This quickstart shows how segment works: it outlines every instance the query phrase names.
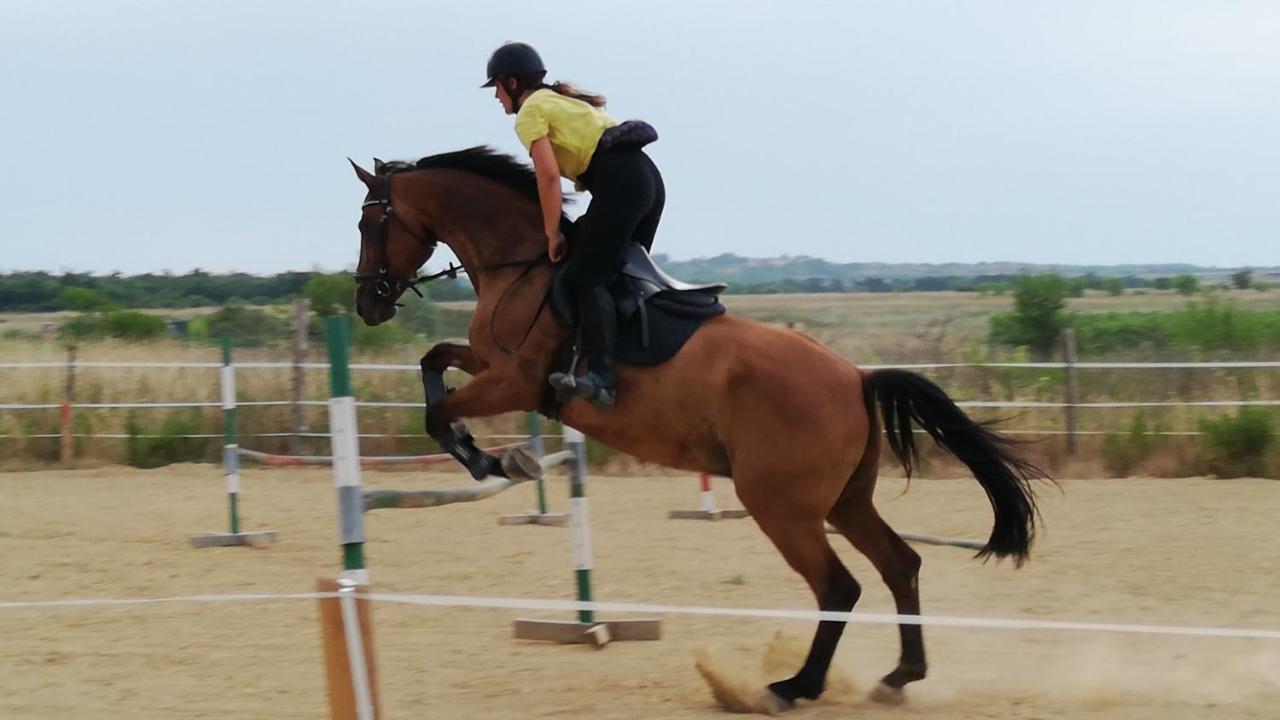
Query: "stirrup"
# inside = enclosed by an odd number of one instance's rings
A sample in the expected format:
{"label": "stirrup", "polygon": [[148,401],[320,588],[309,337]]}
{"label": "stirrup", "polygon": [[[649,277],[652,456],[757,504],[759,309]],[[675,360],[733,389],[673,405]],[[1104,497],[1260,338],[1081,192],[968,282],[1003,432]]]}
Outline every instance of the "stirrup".
{"label": "stirrup", "polygon": [[612,408],[616,401],[616,392],[613,387],[605,385],[603,380],[597,374],[589,372],[584,376],[580,378],[568,373],[556,372],[549,376],[548,381],[556,391],[557,400],[562,403],[566,403],[575,397],[585,399],[598,408],[605,409]]}

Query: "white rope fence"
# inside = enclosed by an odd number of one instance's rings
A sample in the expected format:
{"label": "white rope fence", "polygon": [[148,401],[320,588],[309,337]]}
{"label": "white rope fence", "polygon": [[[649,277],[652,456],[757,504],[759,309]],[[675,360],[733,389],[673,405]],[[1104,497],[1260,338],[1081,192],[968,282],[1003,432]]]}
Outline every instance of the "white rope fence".
{"label": "white rope fence", "polygon": [[[625,602],[586,601],[430,594],[371,593],[357,597],[378,602],[434,607],[553,611],[581,611],[769,619],[804,622],[835,621],[865,624],[891,624],[1033,631],[1059,631],[1280,640],[1279,629],[1164,625],[1061,620],[986,618],[932,615],[902,615],[889,613],[845,612],[759,608],[734,608]],[[23,601],[0,601],[0,611],[67,608],[124,607],[186,603],[269,602],[336,598],[338,593],[289,593],[285,594],[221,594],[136,598],[100,598]]]}
{"label": "white rope fence", "polygon": [[[1217,407],[1280,406],[1280,400],[1212,400],[1208,401],[1135,401],[1067,403],[1035,401],[956,401],[957,406],[964,408],[1062,409],[1066,408],[1089,409],[1143,408],[1156,407]],[[221,408],[222,402],[206,402],[69,403],[69,407],[76,409],[100,409],[189,408],[196,407]],[[296,402],[288,400],[266,401],[237,401],[236,407],[264,407],[300,405],[307,406],[326,406],[327,402],[318,400],[303,400]],[[423,402],[379,401],[356,401],[356,407],[383,408],[424,408]],[[46,410],[63,408],[62,404],[8,404],[0,404],[0,410]]]}
{"label": "white rope fence", "polygon": [[[1280,368],[1280,361],[1225,361],[1221,362],[1078,362],[1070,364],[1063,362],[981,363],[867,364],[858,366],[865,370],[899,369],[912,370],[977,368],[1006,369],[1065,369],[1069,367],[1080,369],[1257,369]],[[220,363],[172,362],[149,363],[139,362],[90,362],[78,361],[71,363],[63,362],[14,362],[0,363],[0,369],[55,368],[153,369],[158,368],[201,369],[218,369],[224,366]],[[235,362],[234,367],[260,369],[288,369],[299,367],[306,369],[327,370],[329,363],[253,362]],[[350,364],[350,370],[375,371],[419,371],[421,366],[414,364]]]}
{"label": "white rope fence", "polygon": [[[935,363],[862,365],[865,370],[897,369],[923,370],[989,368],[994,369],[1032,369],[1211,370],[1280,369],[1280,361],[1240,361],[1236,362],[1103,362]],[[1164,408],[1213,408],[1280,407],[1280,400],[1265,399],[1237,400],[1185,400],[1078,402],[969,400],[956,402],[959,407],[978,409],[1079,410]],[[91,410],[208,408],[223,407],[220,401],[202,402],[4,403],[0,403],[0,411],[51,411],[65,408]],[[0,369],[74,368],[95,369],[221,369],[228,367],[220,363],[196,362],[64,362],[0,362]],[[234,369],[290,369],[328,370],[329,363],[237,362],[228,366]],[[322,400],[254,400],[236,402],[237,407],[327,406],[327,402]],[[1008,433],[1030,436],[1077,436],[1107,435],[1107,431],[1040,429],[1009,430]],[[362,371],[421,371],[416,364],[352,364],[350,369]],[[421,409],[422,402],[360,401],[355,403],[360,408]],[[259,433],[253,437],[319,437],[323,434],[299,433]],[[45,438],[66,437],[68,433],[35,435],[0,435],[0,438]],[[122,434],[76,434],[81,438],[124,439],[131,436]],[[1196,431],[1165,431],[1151,434],[1175,436],[1193,436],[1202,434]],[[218,436],[193,434],[180,437],[201,438]],[[387,435],[364,435],[369,438],[393,436]]]}

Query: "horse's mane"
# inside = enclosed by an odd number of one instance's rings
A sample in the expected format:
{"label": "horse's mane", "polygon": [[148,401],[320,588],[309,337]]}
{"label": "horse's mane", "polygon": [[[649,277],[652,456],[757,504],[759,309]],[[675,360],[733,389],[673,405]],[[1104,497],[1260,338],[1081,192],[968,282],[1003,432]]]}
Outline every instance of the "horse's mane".
{"label": "horse's mane", "polygon": [[536,203],[539,197],[536,174],[531,166],[513,157],[488,146],[477,146],[461,150],[424,157],[416,161],[392,161],[383,163],[379,169],[379,174],[391,174],[421,170],[448,169],[472,173],[492,180],[516,190]]}

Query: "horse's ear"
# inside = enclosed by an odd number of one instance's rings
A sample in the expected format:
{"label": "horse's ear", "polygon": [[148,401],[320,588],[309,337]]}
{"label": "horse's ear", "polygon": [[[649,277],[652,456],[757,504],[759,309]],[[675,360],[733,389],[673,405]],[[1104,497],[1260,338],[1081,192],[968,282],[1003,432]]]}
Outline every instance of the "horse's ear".
{"label": "horse's ear", "polygon": [[375,157],[373,158],[374,164],[374,170],[375,174],[380,175],[382,174],[385,167],[385,163],[380,159]]}
{"label": "horse's ear", "polygon": [[376,178],[375,175],[370,173],[362,168],[349,158],[348,160],[360,181],[368,187],[372,188],[376,182]]}

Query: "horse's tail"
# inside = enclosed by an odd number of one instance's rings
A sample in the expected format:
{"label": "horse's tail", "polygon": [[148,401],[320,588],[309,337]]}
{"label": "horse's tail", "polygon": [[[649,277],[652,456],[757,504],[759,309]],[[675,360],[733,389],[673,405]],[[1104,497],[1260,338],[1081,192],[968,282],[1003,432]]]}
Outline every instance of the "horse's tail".
{"label": "horse's tail", "polygon": [[912,428],[913,421],[968,467],[986,492],[994,512],[994,525],[989,539],[977,557],[1013,557],[1017,566],[1026,560],[1034,537],[1037,508],[1031,483],[1036,478],[1049,479],[1045,472],[1013,453],[1014,441],[969,418],[942,389],[921,375],[901,370],[878,370],[864,375],[863,385],[869,410],[879,403],[889,446],[902,463],[909,478],[919,459]]}

